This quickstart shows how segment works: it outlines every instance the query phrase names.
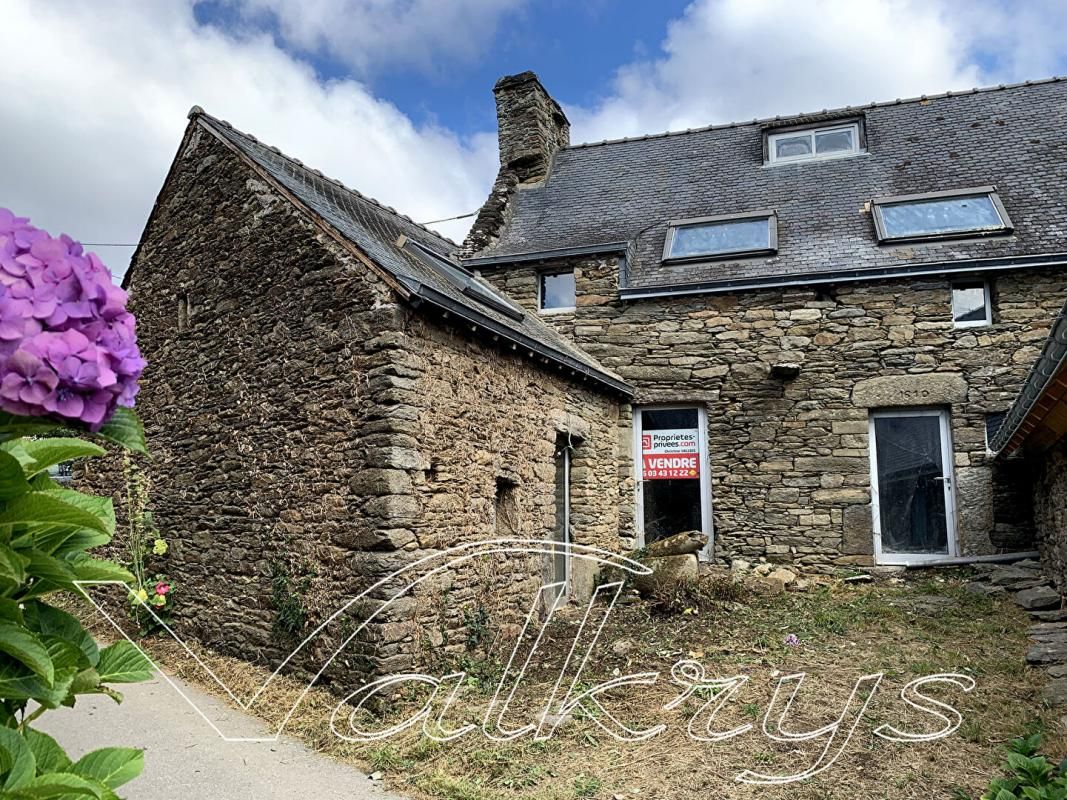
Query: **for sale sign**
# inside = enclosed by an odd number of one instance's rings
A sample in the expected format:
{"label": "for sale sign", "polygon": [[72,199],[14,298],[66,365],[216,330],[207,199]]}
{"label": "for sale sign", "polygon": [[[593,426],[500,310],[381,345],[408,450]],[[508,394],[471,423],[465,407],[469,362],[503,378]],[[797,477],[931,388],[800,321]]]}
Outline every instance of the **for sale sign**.
{"label": "for sale sign", "polygon": [[672,479],[696,479],[700,477],[698,434],[698,429],[671,429],[643,432],[642,437],[643,480]]}

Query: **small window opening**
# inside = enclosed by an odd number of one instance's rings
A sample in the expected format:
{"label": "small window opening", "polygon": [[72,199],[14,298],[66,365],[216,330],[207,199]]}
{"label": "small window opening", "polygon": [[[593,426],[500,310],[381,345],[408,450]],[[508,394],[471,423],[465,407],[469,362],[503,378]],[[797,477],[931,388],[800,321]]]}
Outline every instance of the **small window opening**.
{"label": "small window opening", "polygon": [[494,504],[494,529],[497,536],[504,537],[510,537],[518,534],[520,530],[517,491],[517,484],[509,478],[497,477]]}
{"label": "small window opening", "polygon": [[983,281],[969,281],[954,283],[951,290],[951,302],[953,323],[955,327],[975,327],[988,326],[992,324],[990,293],[989,284]]}
{"label": "small window opening", "polygon": [[540,273],[539,280],[539,308],[543,312],[573,311],[576,305],[576,293],[575,276],[573,270]]}
{"label": "small window opening", "polygon": [[191,312],[188,295],[182,295],[178,298],[177,327],[180,332],[189,329]]}

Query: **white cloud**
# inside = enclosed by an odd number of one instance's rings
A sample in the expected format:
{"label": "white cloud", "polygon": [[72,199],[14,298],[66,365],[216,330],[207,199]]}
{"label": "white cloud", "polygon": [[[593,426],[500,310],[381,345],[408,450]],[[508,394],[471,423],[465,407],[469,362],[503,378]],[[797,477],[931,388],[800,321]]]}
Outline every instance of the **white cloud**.
{"label": "white cloud", "polygon": [[632,63],[618,70],[609,96],[594,109],[567,109],[575,128],[575,141],[588,141],[836,107],[958,89],[1008,80],[1046,76],[1056,63],[1067,17],[1064,6],[1051,2],[1028,4],[1025,10],[1005,10],[992,0],[976,2],[913,0],[825,0],[816,3],[791,0],[697,0],[669,27],[660,58]]}
{"label": "white cloud", "polygon": [[[279,49],[267,35],[236,39],[196,24],[189,3],[144,3],[133,0],[111,3],[106,15],[91,0],[38,3],[31,0],[5,0],[4,27],[19,34],[7,37],[0,51],[0,127],[0,204],[32,218],[36,224],[89,242],[136,242],[179,142],[188,109],[195,104],[362,191],[400,209],[417,220],[435,219],[478,208],[496,169],[495,139],[490,133],[465,142],[445,129],[416,126],[394,106],[374,97],[365,86],[352,80],[319,83],[310,68]],[[131,249],[100,250],[115,272],[124,271]],[[470,220],[440,227],[461,238]]]}
{"label": "white cloud", "polygon": [[[180,139],[187,110],[193,103],[421,221],[474,211],[484,199],[496,169],[495,130],[464,139],[440,127],[420,126],[357,80],[322,82],[308,65],[250,24],[239,38],[195,22],[191,0],[113,0],[104,14],[95,0],[3,0],[6,39],[0,51],[0,202],[51,230],[67,232],[86,241],[136,242]],[[660,58],[635,61],[619,70],[600,106],[569,109],[576,141],[640,134],[1042,76],[1064,68],[1061,43],[1067,36],[1067,7],[1057,0],[1037,0],[1010,8],[992,0],[880,0],[798,3],[793,0],[697,0],[668,30]],[[287,36],[308,50],[353,51],[350,63],[419,66],[421,57],[442,63],[474,57],[493,39],[493,28],[520,0],[314,0],[281,4],[281,0],[229,0],[243,8],[276,9]],[[122,272],[131,249],[102,250],[114,270]],[[470,219],[438,226],[455,239],[463,238]],[[470,87],[488,102],[490,87]]]}
{"label": "white cloud", "polygon": [[484,54],[502,17],[524,5],[524,0],[334,0],[225,0],[251,22],[261,25],[265,19],[276,24],[286,42],[308,53],[326,53],[361,74],[397,65],[413,66],[424,72],[438,72],[444,63],[469,62]]}

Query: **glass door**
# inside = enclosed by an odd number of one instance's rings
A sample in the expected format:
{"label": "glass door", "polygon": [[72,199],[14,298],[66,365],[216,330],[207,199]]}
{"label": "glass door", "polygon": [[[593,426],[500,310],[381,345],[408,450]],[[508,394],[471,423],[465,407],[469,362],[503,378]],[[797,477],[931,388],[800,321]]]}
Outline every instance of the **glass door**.
{"label": "glass door", "polygon": [[710,559],[712,551],[711,534],[710,478],[708,472],[706,421],[704,409],[695,406],[683,407],[635,408],[635,429],[637,489],[637,518],[642,546],[678,533],[695,530],[709,534],[709,544],[701,557]]}
{"label": "glass door", "polygon": [[943,410],[878,411],[871,416],[870,433],[875,549],[878,564],[904,564],[954,557],[956,553],[952,457],[948,412]]}

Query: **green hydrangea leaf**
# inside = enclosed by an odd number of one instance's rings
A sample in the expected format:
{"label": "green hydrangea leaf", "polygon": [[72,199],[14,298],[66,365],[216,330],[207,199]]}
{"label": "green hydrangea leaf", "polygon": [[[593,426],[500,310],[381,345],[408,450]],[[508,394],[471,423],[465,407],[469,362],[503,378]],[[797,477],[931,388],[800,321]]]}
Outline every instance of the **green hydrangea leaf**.
{"label": "green hydrangea leaf", "polygon": [[36,774],[36,762],[35,757],[26,740],[15,731],[7,728],[0,728],[0,770],[5,775],[2,786],[5,789],[16,789],[29,783]]}
{"label": "green hydrangea leaf", "polygon": [[131,451],[148,455],[142,422],[132,409],[119,406],[112,417],[96,434],[98,436]]}
{"label": "green hydrangea leaf", "polygon": [[10,622],[0,621],[0,650],[25,665],[51,688],[54,680],[55,669],[46,647],[36,635],[22,627]]}
{"label": "green hydrangea leaf", "polygon": [[7,796],[15,800],[49,800],[53,798],[65,800],[108,800],[114,796],[106,786],[97,781],[67,772],[55,772],[37,776],[33,780]]}
{"label": "green hydrangea leaf", "polygon": [[41,773],[58,772],[63,772],[67,771],[72,762],[57,742],[50,736],[40,731],[33,729],[27,729],[23,735],[35,757],[37,771]]}
{"label": "green hydrangea leaf", "polygon": [[144,753],[140,749],[111,747],[93,751],[87,754],[72,765],[71,770],[76,775],[97,780],[113,790],[140,775],[144,766]]}
{"label": "green hydrangea leaf", "polygon": [[22,465],[17,458],[10,453],[0,450],[0,499],[6,500],[27,492],[30,488]]}
{"label": "green hydrangea leaf", "polygon": [[28,455],[33,459],[33,463],[27,471],[27,477],[31,477],[48,469],[49,467],[80,458],[103,456],[107,452],[98,445],[81,439],[57,437],[23,441],[23,446]]}
{"label": "green hydrangea leaf", "polygon": [[78,648],[84,655],[87,663],[94,667],[99,661],[99,650],[93,638],[77,619],[70,614],[40,601],[26,602],[23,614],[27,625],[44,639],[55,637],[63,640]]}
{"label": "green hydrangea leaf", "polygon": [[108,533],[106,522],[95,514],[85,509],[59,498],[53,492],[30,492],[14,498],[0,513],[0,528],[23,526],[32,530],[34,527],[69,526],[73,528],[88,528]]}
{"label": "green hydrangea leaf", "polygon": [[127,641],[119,641],[101,650],[97,670],[103,683],[129,683],[140,682],[151,678],[153,667],[145,655],[133,644]]}

